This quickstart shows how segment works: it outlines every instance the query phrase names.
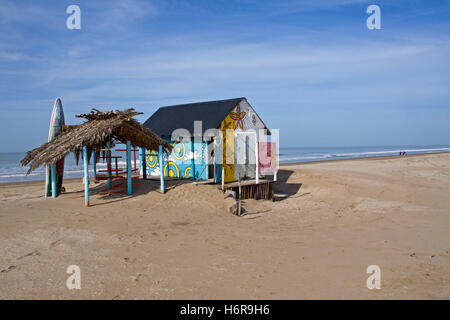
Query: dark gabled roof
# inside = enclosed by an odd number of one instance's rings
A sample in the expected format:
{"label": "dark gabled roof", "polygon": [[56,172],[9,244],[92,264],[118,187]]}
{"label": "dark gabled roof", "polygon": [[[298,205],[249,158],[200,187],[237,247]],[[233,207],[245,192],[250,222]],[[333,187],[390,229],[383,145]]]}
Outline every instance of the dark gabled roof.
{"label": "dark gabled roof", "polygon": [[208,129],[213,128],[219,128],[220,124],[226,117],[245,97],[239,98],[204,102],[161,107],[149,118],[145,121],[143,125],[151,130],[155,133],[161,136],[170,136],[175,129],[182,128],[189,130],[192,134],[194,131],[194,121],[197,120],[202,121],[202,128],[203,132]]}

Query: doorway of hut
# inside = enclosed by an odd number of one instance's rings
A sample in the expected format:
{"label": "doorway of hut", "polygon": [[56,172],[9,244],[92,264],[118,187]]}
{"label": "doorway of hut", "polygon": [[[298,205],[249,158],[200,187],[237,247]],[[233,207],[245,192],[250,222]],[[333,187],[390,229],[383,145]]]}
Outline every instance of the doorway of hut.
{"label": "doorway of hut", "polygon": [[207,169],[207,177],[211,179],[211,178],[215,180],[215,172],[214,153],[214,142],[213,140],[209,142],[208,142],[206,147],[207,153],[206,157]]}
{"label": "doorway of hut", "polygon": [[242,180],[256,179],[256,153],[255,155],[256,148],[256,132],[235,132],[235,178],[237,181]]}

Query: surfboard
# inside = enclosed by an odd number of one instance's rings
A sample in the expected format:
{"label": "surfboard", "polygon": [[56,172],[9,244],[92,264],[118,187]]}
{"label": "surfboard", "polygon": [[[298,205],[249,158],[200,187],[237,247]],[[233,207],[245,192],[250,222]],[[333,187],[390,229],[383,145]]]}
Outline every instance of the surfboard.
{"label": "surfboard", "polygon": [[[61,99],[57,98],[55,101],[52,112],[49,129],[48,141],[50,141],[62,132],[63,127],[65,123],[63,109]],[[56,192],[56,196],[60,194],[62,189],[64,168],[64,159],[60,159],[56,164],[56,179],[57,183]],[[46,171],[45,197],[49,197],[52,196],[51,166],[47,166]]]}

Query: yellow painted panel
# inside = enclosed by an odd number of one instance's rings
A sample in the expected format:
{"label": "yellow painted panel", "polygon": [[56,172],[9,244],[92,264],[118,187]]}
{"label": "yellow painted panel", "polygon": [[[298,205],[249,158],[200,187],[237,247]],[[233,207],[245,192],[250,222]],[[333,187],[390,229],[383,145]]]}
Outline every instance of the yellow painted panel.
{"label": "yellow painted panel", "polygon": [[[234,150],[235,145],[234,136],[234,126],[235,120],[229,115],[221,122],[221,127],[223,142],[223,151],[222,153],[223,157],[222,161],[224,168],[225,175],[224,176],[225,183],[235,181]],[[227,134],[227,130],[233,130],[233,134]]]}

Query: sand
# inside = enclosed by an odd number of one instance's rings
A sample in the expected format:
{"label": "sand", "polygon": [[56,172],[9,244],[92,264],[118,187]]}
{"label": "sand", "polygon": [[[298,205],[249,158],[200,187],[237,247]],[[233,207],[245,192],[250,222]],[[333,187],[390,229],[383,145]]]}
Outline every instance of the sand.
{"label": "sand", "polygon": [[[134,195],[92,196],[90,208],[83,206],[83,187],[79,178],[65,182],[67,192],[56,199],[43,199],[43,182],[0,184],[0,299],[397,299],[450,299],[450,154],[394,157],[386,159],[342,161],[282,166],[275,188],[277,201],[246,200],[244,206],[248,213],[242,217],[231,215],[228,208],[234,200],[225,197],[216,185],[194,185],[188,182],[170,181],[168,193],[160,194],[158,181],[137,181]],[[81,290],[69,290],[66,286],[68,265],[78,265],[81,270]],[[369,290],[366,286],[368,265],[378,265],[381,270],[381,290]],[[102,184],[92,184],[93,189],[100,189]]]}

